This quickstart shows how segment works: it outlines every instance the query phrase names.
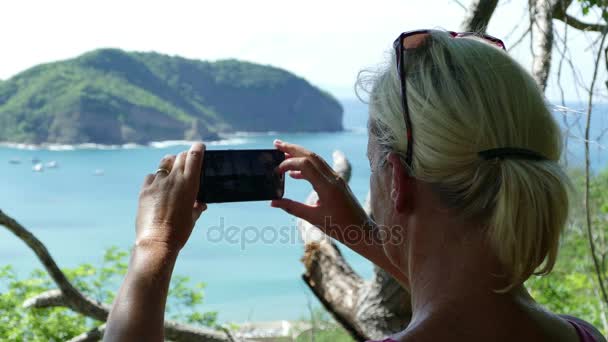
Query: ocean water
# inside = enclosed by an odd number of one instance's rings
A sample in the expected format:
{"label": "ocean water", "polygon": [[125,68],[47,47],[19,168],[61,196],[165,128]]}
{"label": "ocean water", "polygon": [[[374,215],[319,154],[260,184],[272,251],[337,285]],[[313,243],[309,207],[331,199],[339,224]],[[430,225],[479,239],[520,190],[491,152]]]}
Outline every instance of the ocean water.
{"label": "ocean water", "polygon": [[[61,267],[72,267],[84,262],[99,265],[105,248],[112,246],[128,249],[132,245],[138,192],[144,176],[156,170],[158,162],[165,154],[176,154],[187,147],[168,144],[159,144],[154,147],[136,147],[112,149],[46,149],[30,150],[4,147],[0,149],[0,182],[1,188],[0,209],[20,222],[42,240]],[[205,309],[218,311],[220,321],[298,319],[306,315],[308,303],[319,304],[300,278],[304,268],[300,262],[303,252],[293,218],[278,209],[270,208],[268,202],[211,204],[199,221],[187,245],[180,255],[174,273],[188,276],[194,281],[206,281]],[[344,101],[346,131],[338,133],[293,134],[275,133],[251,135],[242,134],[207,148],[272,148],[272,141],[276,138],[302,145],[331,161],[332,150],[342,150],[354,166],[350,186],[362,202],[368,193],[369,167],[365,154],[367,138],[365,128],[367,117],[366,105],[353,101]],[[0,229],[0,265],[12,264],[22,276],[41,266],[31,251],[18,239],[4,229]],[[306,182],[287,178],[285,197],[303,201],[312,189]],[[348,250],[341,248],[361,276],[368,277],[373,273],[371,264]],[[608,163],[608,152],[594,144],[592,156],[594,169],[604,169]],[[32,157],[45,162],[56,161],[60,167],[32,173]],[[570,142],[571,163],[580,165],[582,145],[579,140]],[[220,234],[230,227],[238,227],[238,233],[230,238]],[[606,128],[608,123],[603,114],[593,121]],[[11,159],[20,159],[22,164],[8,164]],[[103,175],[95,175],[96,170],[103,170]]]}

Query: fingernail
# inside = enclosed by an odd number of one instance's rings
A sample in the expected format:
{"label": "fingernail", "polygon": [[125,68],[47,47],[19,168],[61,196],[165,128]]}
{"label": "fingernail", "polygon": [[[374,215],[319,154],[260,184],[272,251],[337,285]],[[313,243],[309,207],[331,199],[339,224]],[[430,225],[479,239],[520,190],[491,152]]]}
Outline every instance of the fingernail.
{"label": "fingernail", "polygon": [[275,139],[274,142],[275,145],[279,145],[283,143],[281,140],[277,139]]}

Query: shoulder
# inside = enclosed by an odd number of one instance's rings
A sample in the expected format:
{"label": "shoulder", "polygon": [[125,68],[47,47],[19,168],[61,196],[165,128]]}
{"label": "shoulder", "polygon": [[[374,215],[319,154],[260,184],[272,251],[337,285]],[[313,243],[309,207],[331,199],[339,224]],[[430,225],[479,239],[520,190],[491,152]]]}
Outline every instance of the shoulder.
{"label": "shoulder", "polygon": [[600,331],[591,324],[588,322],[582,319],[570,315],[562,314],[561,314],[557,316],[559,316],[564,319],[575,322],[586,328],[593,336],[598,342],[607,342],[606,338],[602,335]]}

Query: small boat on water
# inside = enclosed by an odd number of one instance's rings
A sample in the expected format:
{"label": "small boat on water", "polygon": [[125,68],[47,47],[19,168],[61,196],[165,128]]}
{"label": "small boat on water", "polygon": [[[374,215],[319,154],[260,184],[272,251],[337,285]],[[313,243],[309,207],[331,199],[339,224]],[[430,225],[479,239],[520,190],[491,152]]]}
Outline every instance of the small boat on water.
{"label": "small boat on water", "polygon": [[9,161],[9,165],[10,164],[14,165],[21,164],[21,160],[19,159],[10,159]]}
{"label": "small boat on water", "polygon": [[51,161],[46,163],[46,168],[57,168],[58,166],[57,162],[55,161]]}
{"label": "small boat on water", "polygon": [[103,176],[105,173],[103,169],[96,169],[93,174],[96,176]]}
{"label": "small boat on water", "polygon": [[42,172],[44,169],[44,167],[42,163],[38,163],[36,164],[32,167],[32,171],[37,172]]}

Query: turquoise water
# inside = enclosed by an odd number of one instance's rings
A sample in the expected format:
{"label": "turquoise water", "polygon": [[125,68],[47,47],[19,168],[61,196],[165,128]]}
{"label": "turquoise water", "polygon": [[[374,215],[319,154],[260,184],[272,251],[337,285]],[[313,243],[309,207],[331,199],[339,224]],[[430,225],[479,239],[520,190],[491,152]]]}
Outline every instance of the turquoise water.
{"label": "turquoise water", "polygon": [[[70,267],[85,262],[99,264],[105,248],[113,246],[129,249],[134,237],[134,222],[139,188],[144,175],[154,171],[160,158],[169,153],[173,154],[183,150],[183,146],[157,148],[145,147],[106,150],[86,149],[68,151],[30,150],[0,148],[1,209],[22,223],[44,242],[61,267]],[[300,279],[303,269],[300,260],[303,250],[295,228],[295,220],[278,209],[270,208],[267,202],[210,205],[199,221],[191,238],[179,257],[175,272],[207,283],[205,306],[207,310],[217,310],[221,321],[297,319],[307,314],[307,301],[317,302]],[[329,159],[333,150],[338,149],[347,154],[353,166],[351,185],[356,196],[363,201],[368,191],[369,167],[365,154],[367,137],[365,132],[366,106],[352,102],[345,102],[345,125],[349,130],[341,133],[245,135],[208,148],[271,148],[273,139],[277,138],[302,145]],[[5,230],[0,229],[0,265],[11,264],[24,276],[40,265],[30,250],[19,240]],[[297,200],[304,200],[312,188],[306,182],[287,179],[285,196]],[[217,235],[209,236],[223,222],[224,228],[231,226],[240,227],[244,236],[234,241],[217,241]],[[372,268],[369,263],[343,248],[349,260],[363,276],[371,276]],[[56,169],[48,169],[40,173],[32,172],[30,160],[35,157],[45,162],[55,160],[60,166]],[[593,153],[594,167],[598,169],[606,166],[607,159],[605,151],[596,148]],[[571,143],[572,159],[580,161],[581,143]],[[19,159],[23,162],[18,165],[7,164],[9,159]],[[104,169],[103,176],[93,175],[96,169]],[[273,231],[284,234],[274,238]]]}

